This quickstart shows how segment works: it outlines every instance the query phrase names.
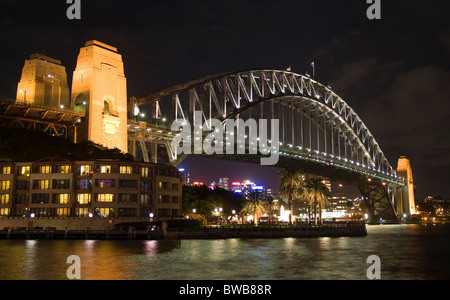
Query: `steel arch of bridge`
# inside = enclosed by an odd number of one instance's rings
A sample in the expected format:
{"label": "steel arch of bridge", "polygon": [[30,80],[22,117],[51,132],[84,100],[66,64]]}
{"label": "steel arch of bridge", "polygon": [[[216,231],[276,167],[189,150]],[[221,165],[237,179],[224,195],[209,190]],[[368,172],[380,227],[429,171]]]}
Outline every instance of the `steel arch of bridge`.
{"label": "steel arch of bridge", "polygon": [[[270,70],[254,70],[245,72],[229,73],[210,76],[182,83],[135,100],[137,105],[152,103],[152,116],[155,121],[163,117],[168,125],[175,119],[183,118],[193,123],[193,111],[202,111],[203,121],[207,124],[209,119],[215,118],[223,121],[229,119],[237,117],[245,119],[244,114],[255,119],[262,118],[280,118],[281,127],[280,137],[283,148],[282,153],[295,153],[292,148],[341,159],[346,163],[363,166],[368,170],[383,174],[387,177],[396,177],[396,172],[389,163],[380,147],[367,127],[351,107],[330,88],[325,86],[309,77],[286,71]],[[164,114],[162,103],[164,99],[169,100],[169,113]]]}
{"label": "steel arch of bridge", "polygon": [[[389,163],[379,145],[365,124],[352,108],[330,88],[309,77],[291,72],[278,70],[251,70],[240,72],[233,72],[208,76],[178,84],[137,99],[130,101],[131,106],[151,105],[152,121],[168,130],[173,120],[182,118],[193,124],[200,121],[195,119],[194,111],[201,111],[202,123],[208,125],[208,120],[217,119],[223,122],[232,118],[250,119],[280,119],[280,156],[284,161],[297,160],[312,164],[315,168],[320,165],[327,166],[346,173],[375,179],[369,183],[359,185],[361,192],[368,198],[367,203],[371,208],[370,214],[373,219],[382,218],[395,218],[394,189],[404,187],[404,179],[398,177],[395,170]],[[165,144],[174,161],[178,158],[169,147],[171,136],[170,132],[165,137]],[[224,154],[224,159],[237,159],[228,157]]]}

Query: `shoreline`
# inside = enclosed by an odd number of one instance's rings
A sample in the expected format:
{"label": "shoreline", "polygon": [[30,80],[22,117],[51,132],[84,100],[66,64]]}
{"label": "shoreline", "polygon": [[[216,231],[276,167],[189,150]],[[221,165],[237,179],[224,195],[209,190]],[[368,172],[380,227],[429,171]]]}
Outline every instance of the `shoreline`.
{"label": "shoreline", "polygon": [[255,227],[241,228],[237,227],[221,228],[199,227],[201,228],[166,228],[154,230],[137,230],[131,227],[127,230],[92,230],[88,229],[84,230],[57,230],[53,228],[27,228],[5,229],[0,231],[0,240],[11,239],[19,240],[38,239],[69,240],[148,240],[171,239],[227,239],[240,238],[244,239],[259,238],[265,238],[269,239],[284,238],[342,237],[367,236],[366,224],[356,224],[358,225],[344,226],[306,227],[288,227],[284,228],[266,227]]}
{"label": "shoreline", "polygon": [[181,229],[170,229],[165,232],[165,238],[170,239],[217,239],[240,238],[269,238],[273,239],[278,238],[301,238],[324,237],[339,237],[362,236],[367,236],[367,230],[365,224],[361,225],[344,226],[322,227],[298,227],[276,228],[253,227],[247,228],[204,228],[201,230]]}

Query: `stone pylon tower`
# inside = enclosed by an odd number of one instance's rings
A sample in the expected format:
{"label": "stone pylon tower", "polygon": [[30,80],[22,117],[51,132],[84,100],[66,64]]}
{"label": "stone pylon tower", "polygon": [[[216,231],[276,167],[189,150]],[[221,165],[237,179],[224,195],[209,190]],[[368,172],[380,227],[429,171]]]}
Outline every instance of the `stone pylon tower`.
{"label": "stone pylon tower", "polygon": [[116,48],[97,41],[93,40],[87,42],[81,49],[78,57],[77,64],[73,76],[71,104],[74,110],[86,113],[86,118],[77,128],[76,141],[89,140],[109,148],[117,148],[126,154],[128,152],[127,129],[127,90],[122,57],[118,52]]}
{"label": "stone pylon tower", "polygon": [[408,214],[409,215],[416,214],[415,202],[414,193],[414,188],[413,181],[412,170],[409,159],[404,156],[401,156],[398,161],[397,172],[398,176],[404,177],[406,185],[398,191],[396,204],[396,208],[398,215]]}
{"label": "stone pylon tower", "polygon": [[22,103],[35,105],[50,106],[58,108],[68,108],[70,96],[67,80],[67,76],[65,67],[61,65],[61,61],[56,59],[51,58],[41,54],[32,54],[30,59],[26,60],[22,71],[21,79],[18,85],[16,98],[18,103]]}

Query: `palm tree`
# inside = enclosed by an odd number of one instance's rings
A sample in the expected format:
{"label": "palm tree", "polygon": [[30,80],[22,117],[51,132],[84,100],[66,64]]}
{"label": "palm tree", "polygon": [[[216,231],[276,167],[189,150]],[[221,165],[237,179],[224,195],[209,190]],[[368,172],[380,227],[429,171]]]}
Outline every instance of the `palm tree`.
{"label": "palm tree", "polygon": [[277,199],[273,199],[273,197],[268,197],[266,200],[266,208],[268,212],[269,216],[269,223],[271,223],[272,217],[274,215],[274,211],[279,210],[281,205]]}
{"label": "palm tree", "polygon": [[242,208],[240,212],[242,214],[249,214],[253,215],[254,223],[256,226],[258,223],[258,218],[266,213],[267,213],[267,204],[264,200],[263,196],[259,193],[255,192],[251,192],[248,196],[246,202],[244,203]]}
{"label": "palm tree", "polygon": [[291,212],[289,216],[289,223],[292,224],[292,216],[294,209],[294,200],[300,196],[302,191],[303,185],[303,176],[300,172],[299,168],[294,165],[288,165],[281,170],[280,175],[280,187],[281,195],[288,198],[288,202],[289,208]]}
{"label": "palm tree", "polygon": [[319,203],[320,219],[322,223],[321,209],[322,211],[322,205],[324,205],[328,202],[328,198],[330,194],[330,192],[328,188],[325,184],[323,179],[318,177],[311,178],[305,179],[305,183],[302,195],[306,199],[308,200],[310,204],[313,203],[314,207],[314,213],[315,225],[317,225],[317,213],[316,208]]}

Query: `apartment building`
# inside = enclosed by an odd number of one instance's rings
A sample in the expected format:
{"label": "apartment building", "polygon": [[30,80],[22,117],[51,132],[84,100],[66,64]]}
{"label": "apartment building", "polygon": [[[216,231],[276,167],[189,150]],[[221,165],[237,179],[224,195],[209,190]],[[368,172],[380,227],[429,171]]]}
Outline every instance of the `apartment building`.
{"label": "apartment building", "polygon": [[0,216],[7,217],[27,217],[40,218],[44,217],[101,218],[119,219],[124,218],[142,218],[152,216],[156,219],[166,219],[177,218],[181,216],[182,201],[182,186],[178,171],[174,166],[137,162],[125,162],[110,160],[82,161],[70,161],[58,158],[47,158],[34,162],[22,162],[0,161]]}

